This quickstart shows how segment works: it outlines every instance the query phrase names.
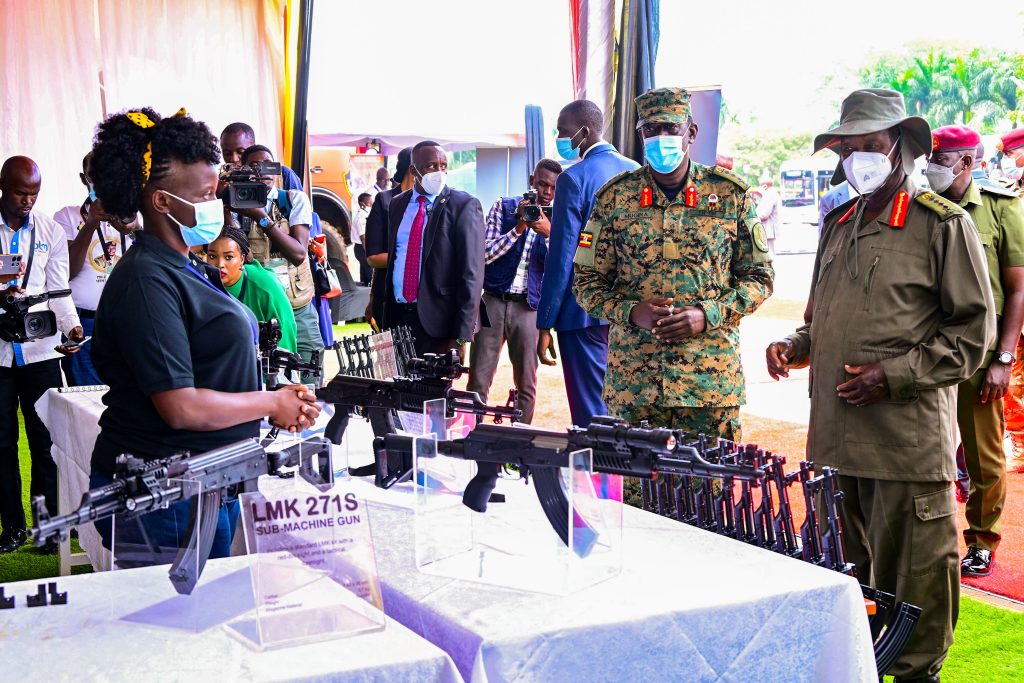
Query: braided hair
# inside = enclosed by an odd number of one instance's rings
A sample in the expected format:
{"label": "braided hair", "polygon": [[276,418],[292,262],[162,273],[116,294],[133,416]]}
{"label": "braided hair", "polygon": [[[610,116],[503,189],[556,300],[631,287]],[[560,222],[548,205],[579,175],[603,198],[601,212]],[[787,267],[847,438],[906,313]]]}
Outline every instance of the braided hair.
{"label": "braided hair", "polygon": [[251,252],[250,244],[247,236],[240,228],[226,225],[220,234],[217,239],[229,239],[237,244],[241,253],[243,260],[248,261],[248,257]]}
{"label": "braided hair", "polygon": [[[193,119],[182,112],[172,117],[162,118],[151,108],[145,107],[111,116],[97,126],[92,153],[91,176],[96,194],[102,202],[105,211],[116,216],[133,216],[142,208],[142,197],[146,186],[160,181],[169,175],[172,159],[184,164],[203,162],[213,165],[219,163],[221,155],[216,139],[206,124]],[[145,127],[136,122],[140,117],[152,124]]]}

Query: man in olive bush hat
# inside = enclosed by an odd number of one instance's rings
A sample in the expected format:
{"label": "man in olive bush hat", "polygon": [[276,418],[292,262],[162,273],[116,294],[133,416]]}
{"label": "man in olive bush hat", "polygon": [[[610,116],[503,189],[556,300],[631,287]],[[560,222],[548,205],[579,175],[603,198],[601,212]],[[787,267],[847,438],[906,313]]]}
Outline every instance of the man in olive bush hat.
{"label": "man in olive bush hat", "polygon": [[936,681],[951,643],[958,610],[960,577],[954,493],[955,465],[956,386],[981,367],[995,335],[994,307],[984,250],[974,225],[960,207],[936,194],[918,189],[911,178],[915,159],[930,152],[933,140],[925,120],[906,116],[903,96],[888,89],[855,90],[843,103],[839,126],[815,138],[815,151],[828,148],[841,156],[832,184],[848,180],[860,196],[837,207],[825,217],[813,273],[809,322],[784,340],[771,343],[766,352],[769,373],[776,379],[795,367],[811,366],[811,409],[807,454],[817,465],[839,468],[845,547],[860,580],[922,608],[922,617],[908,646],[888,672],[899,681]]}

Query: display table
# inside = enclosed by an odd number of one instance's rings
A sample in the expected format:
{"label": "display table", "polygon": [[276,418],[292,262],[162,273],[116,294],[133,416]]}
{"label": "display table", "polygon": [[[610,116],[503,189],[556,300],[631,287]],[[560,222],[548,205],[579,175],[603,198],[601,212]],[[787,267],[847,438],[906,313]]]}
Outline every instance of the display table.
{"label": "display table", "polygon": [[159,605],[175,595],[164,566],[60,578],[58,590],[68,592],[68,605],[26,608],[24,595],[36,593],[37,580],[5,584],[6,595],[16,595],[17,608],[0,612],[0,649],[7,655],[4,680],[45,681],[103,680],[108,681],[193,680],[250,681],[399,681],[455,683],[462,680],[448,655],[391,619],[383,631],[259,653],[249,648],[216,624],[252,609],[253,600],[246,558],[231,558],[209,562],[194,597],[200,599],[211,626],[198,634],[175,625]]}
{"label": "display table", "polygon": [[[378,496],[370,508],[386,613],[450,654],[466,681],[473,683],[520,680],[557,681],[685,680],[690,681],[878,681],[862,593],[855,579],[628,507],[623,520],[624,565],[621,576],[565,597],[523,592],[424,574],[415,567],[412,511],[383,504],[388,498]],[[491,505],[488,514],[512,515],[538,503],[531,487],[503,482],[508,503]],[[411,502],[411,495],[395,490],[394,501]]]}

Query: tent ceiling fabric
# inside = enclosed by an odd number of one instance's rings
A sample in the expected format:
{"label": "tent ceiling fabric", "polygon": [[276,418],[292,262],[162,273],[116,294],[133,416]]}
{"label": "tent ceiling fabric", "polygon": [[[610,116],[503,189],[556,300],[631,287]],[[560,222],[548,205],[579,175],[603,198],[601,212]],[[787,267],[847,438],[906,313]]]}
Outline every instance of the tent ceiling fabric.
{"label": "tent ceiling fabric", "polygon": [[335,133],[331,134],[313,134],[309,136],[310,146],[366,146],[372,139],[381,142],[381,152],[386,155],[396,154],[405,147],[414,145],[422,140],[432,140],[439,143],[448,151],[474,149],[480,147],[523,147],[525,143],[525,135],[519,134],[480,136],[473,138],[462,138],[454,139],[438,136],[402,134],[396,135],[377,135],[361,133]]}

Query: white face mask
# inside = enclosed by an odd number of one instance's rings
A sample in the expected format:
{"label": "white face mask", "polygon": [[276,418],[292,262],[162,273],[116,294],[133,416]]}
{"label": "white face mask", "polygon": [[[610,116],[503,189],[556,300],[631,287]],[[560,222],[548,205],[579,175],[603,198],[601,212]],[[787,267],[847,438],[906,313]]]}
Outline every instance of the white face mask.
{"label": "white face mask", "polygon": [[[941,193],[948,189],[959,176],[963,173],[965,169],[961,169],[960,173],[953,174],[952,167],[948,167],[933,163],[929,163],[925,171],[925,175],[932,189],[937,193]],[[962,156],[954,165],[963,159]]]}
{"label": "white face mask", "polygon": [[1000,167],[1005,177],[1014,180],[1019,180],[1024,174],[1024,167],[1018,167],[1016,160],[1004,154],[1000,163]]}
{"label": "white face mask", "polygon": [[842,164],[847,179],[852,187],[861,195],[867,195],[880,187],[892,173],[893,169],[889,156],[899,143],[899,138],[887,154],[855,151],[843,160]]}
{"label": "white face mask", "polygon": [[419,180],[421,186],[426,194],[434,196],[438,195],[444,188],[446,184],[446,179],[447,173],[444,171],[436,171],[425,174],[421,174]]}

